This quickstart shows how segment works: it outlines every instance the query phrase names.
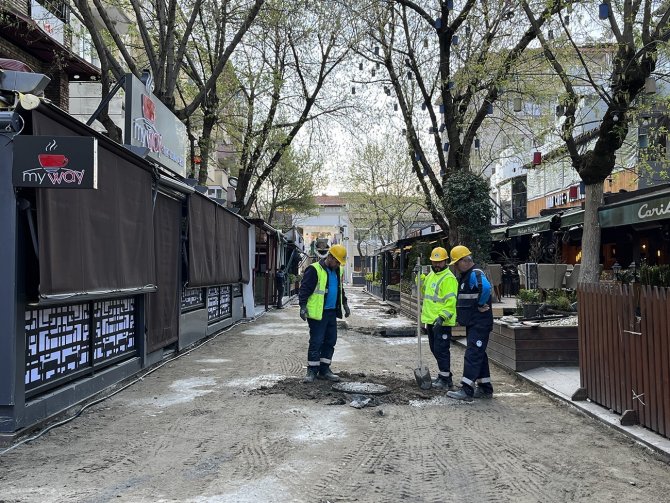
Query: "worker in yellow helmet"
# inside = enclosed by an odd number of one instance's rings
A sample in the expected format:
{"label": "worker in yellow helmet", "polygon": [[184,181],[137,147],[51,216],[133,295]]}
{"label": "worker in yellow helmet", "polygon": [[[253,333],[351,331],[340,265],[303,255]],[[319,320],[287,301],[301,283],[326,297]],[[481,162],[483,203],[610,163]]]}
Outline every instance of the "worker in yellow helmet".
{"label": "worker in yellow helmet", "polygon": [[346,263],[346,248],[342,245],[336,244],[331,246],[325,258],[311,264],[306,268],[299,290],[300,317],[308,322],[310,333],[307,360],[307,374],[302,382],[311,383],[317,378],[338,382],[341,378],[332,372],[330,367],[337,339],[337,318],[342,318],[343,309],[346,317],[351,314],[343,287],[343,267]]}
{"label": "worker in yellow helmet", "polygon": [[491,398],[493,394],[493,387],[491,382],[488,358],[486,351],[490,333],[493,326],[493,318],[491,306],[491,285],[482,270],[476,268],[471,251],[463,245],[459,245],[452,248],[450,265],[455,265],[460,274],[457,301],[457,320],[459,324],[465,327],[467,344],[464,359],[464,365],[461,390],[447,392],[449,397],[465,401],[471,401],[475,398]]}
{"label": "worker in yellow helmet", "polygon": [[453,389],[453,380],[450,365],[450,345],[452,333],[452,328],[456,323],[456,299],[458,284],[456,278],[447,266],[448,255],[444,247],[437,247],[432,250],[430,257],[432,271],[428,275],[421,274],[422,303],[421,322],[426,324],[430,349],[437,362],[438,368],[438,375],[432,382],[432,387],[439,389]]}

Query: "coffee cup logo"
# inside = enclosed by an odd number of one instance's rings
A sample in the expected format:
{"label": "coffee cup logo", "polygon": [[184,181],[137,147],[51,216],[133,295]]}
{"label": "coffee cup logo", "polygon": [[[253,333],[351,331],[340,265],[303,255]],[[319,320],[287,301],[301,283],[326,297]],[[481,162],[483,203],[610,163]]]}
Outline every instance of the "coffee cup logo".
{"label": "coffee cup logo", "polygon": [[65,155],[59,154],[39,154],[38,159],[40,166],[48,172],[52,172],[64,167],[68,164],[69,160]]}

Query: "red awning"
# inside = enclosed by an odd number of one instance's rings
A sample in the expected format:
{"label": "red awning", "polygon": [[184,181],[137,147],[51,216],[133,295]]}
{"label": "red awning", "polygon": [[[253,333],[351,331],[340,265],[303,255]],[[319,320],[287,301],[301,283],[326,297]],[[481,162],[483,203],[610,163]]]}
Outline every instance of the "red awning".
{"label": "red awning", "polygon": [[5,17],[4,21],[0,27],[0,36],[45,63],[55,63],[61,60],[69,79],[78,81],[93,80],[100,80],[100,70],[77,55],[45,33],[32,18],[23,14],[6,8],[2,13]]}

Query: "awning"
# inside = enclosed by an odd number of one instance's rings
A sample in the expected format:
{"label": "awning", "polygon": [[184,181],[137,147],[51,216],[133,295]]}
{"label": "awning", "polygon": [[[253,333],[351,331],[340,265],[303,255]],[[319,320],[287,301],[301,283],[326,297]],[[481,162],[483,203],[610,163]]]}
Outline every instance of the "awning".
{"label": "awning", "polygon": [[556,215],[547,215],[549,216],[540,217],[528,220],[508,227],[507,233],[508,237],[527,235],[551,230],[554,219],[559,217]]}
{"label": "awning", "polygon": [[575,226],[579,226],[583,225],[584,217],[584,209],[578,209],[580,210],[564,212],[561,216],[561,223],[560,225],[561,229],[569,229]]}
{"label": "awning", "polygon": [[494,241],[500,241],[504,240],[507,236],[507,229],[508,229],[505,225],[505,227],[492,228],[491,231],[491,240]]}
{"label": "awning", "polygon": [[642,196],[602,207],[599,211],[599,220],[601,228],[613,227],[626,225],[637,224],[670,219],[670,190],[665,190],[646,194]]}

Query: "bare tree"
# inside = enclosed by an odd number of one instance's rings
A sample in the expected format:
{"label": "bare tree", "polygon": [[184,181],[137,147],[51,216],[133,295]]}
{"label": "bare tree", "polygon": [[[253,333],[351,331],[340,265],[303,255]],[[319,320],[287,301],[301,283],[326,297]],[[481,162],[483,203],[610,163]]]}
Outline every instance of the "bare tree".
{"label": "bare tree", "polygon": [[321,118],[343,113],[348,107],[346,97],[334,87],[327,88],[326,83],[335,76],[337,68],[350,56],[352,39],[346,16],[347,11],[334,2],[308,2],[296,4],[278,0],[273,4],[278,9],[269,9],[266,16],[252,30],[251,37],[235,55],[235,68],[241,91],[238,96],[237,113],[228,118],[225,126],[238,148],[240,161],[235,203],[241,215],[248,215],[255,203],[261,188],[280,161],[287,148],[298,138],[305,146],[310,145],[310,137],[304,129],[307,124],[316,127]]}
{"label": "bare tree", "polygon": [[[449,232],[451,242],[476,241],[489,226],[488,215],[492,212],[483,206],[490,205],[487,194],[479,195],[483,207],[474,213],[481,220],[449,206],[446,191],[450,189],[450,179],[455,172],[470,173],[472,152],[477,148],[477,134],[486,120],[494,117],[493,107],[501,92],[501,86],[513,71],[514,65],[535,37],[541,24],[558,10],[558,3],[549,4],[535,27],[515,14],[515,8],[510,1],[467,0],[455,10],[451,1],[423,2],[408,0],[395,0],[391,2],[363,2],[359,12],[366,20],[370,44],[360,49],[360,55],[368,65],[384,67],[388,76],[385,80],[375,79],[386,86],[385,93],[393,96],[403,121],[403,129],[414,173],[420,184],[426,204],[436,222]],[[474,225],[478,232],[470,232]]]}

